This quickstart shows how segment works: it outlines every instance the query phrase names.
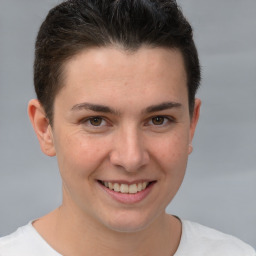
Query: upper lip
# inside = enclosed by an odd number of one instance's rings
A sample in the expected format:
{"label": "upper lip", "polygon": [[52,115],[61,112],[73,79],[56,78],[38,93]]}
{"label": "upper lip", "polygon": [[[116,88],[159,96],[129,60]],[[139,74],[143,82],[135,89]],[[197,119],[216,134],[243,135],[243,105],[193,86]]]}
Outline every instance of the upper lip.
{"label": "upper lip", "polygon": [[142,179],[130,181],[124,180],[111,180],[105,179],[107,180],[100,180],[98,181],[104,182],[108,182],[121,184],[125,184],[129,185],[141,183],[146,182],[148,183],[156,181],[157,180]]}

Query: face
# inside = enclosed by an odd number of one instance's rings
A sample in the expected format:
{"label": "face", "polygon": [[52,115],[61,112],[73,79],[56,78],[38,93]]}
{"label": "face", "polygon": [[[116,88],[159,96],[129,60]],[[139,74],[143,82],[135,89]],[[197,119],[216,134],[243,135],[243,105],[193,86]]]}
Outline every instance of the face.
{"label": "face", "polygon": [[198,116],[200,102],[196,100],[195,113],[193,118],[189,116],[188,98],[186,74],[181,53],[177,50],[143,47],[135,52],[126,52],[116,48],[93,48],[83,52],[69,60],[65,67],[65,84],[56,97],[54,107],[54,122],[53,127],[46,130],[52,143],[51,150],[45,150],[42,141],[41,146],[45,153],[49,155],[57,155],[59,167],[63,182],[63,207],[75,209],[81,215],[91,219],[102,226],[115,230],[129,232],[143,229],[165,214],[165,208],[174,197],[182,182],[185,172],[190,146]]}

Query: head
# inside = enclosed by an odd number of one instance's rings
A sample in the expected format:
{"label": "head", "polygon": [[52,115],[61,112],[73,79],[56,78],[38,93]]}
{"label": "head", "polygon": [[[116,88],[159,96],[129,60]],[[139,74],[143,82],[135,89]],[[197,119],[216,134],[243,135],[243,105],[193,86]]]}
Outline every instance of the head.
{"label": "head", "polygon": [[116,46],[130,52],[134,52],[144,46],[155,48],[160,47],[171,49],[178,49],[182,54],[186,71],[189,107],[191,116],[193,114],[195,96],[200,80],[200,69],[197,51],[193,40],[192,29],[190,25],[183,15],[175,0],[104,0],[100,1],[92,0],[70,0],[64,2],[51,10],[41,26],[36,43],[34,70],[34,83],[37,96],[44,109],[50,123],[53,124],[54,114],[54,101],[56,96],[64,85],[65,74],[64,69],[65,63],[74,56],[86,49],[98,47]]}
{"label": "head", "polygon": [[200,102],[194,98],[199,83],[200,73],[196,49],[193,41],[191,28],[174,1],[153,0],[101,0],[74,0],[65,2],[50,11],[39,32],[36,45],[35,76],[35,84],[38,100],[31,101],[29,105],[29,114],[43,152],[50,156],[56,155],[63,183],[63,206],[69,214],[76,212],[76,216],[85,216],[95,225],[117,231],[130,232],[143,230],[154,221],[162,221],[166,207],[179,189],[185,173],[188,155],[191,151],[191,144],[199,114]]}

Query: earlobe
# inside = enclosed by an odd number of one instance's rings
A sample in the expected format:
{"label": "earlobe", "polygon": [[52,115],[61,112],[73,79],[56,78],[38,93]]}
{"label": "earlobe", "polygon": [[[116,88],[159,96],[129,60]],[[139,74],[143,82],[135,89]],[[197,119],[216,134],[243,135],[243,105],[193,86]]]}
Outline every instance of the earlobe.
{"label": "earlobe", "polygon": [[38,100],[34,99],[29,102],[28,107],[28,114],[32,125],[39,141],[41,149],[43,153],[49,156],[54,156],[56,155],[53,138],[52,129],[48,119],[42,106]]}
{"label": "earlobe", "polygon": [[192,153],[193,149],[192,145],[192,141],[194,136],[196,127],[199,119],[200,114],[201,100],[199,99],[195,99],[195,103],[193,115],[191,118],[190,129],[190,135],[189,148],[188,152],[189,154]]}
{"label": "earlobe", "polygon": [[191,154],[193,151],[193,147],[191,143],[189,145],[188,154]]}

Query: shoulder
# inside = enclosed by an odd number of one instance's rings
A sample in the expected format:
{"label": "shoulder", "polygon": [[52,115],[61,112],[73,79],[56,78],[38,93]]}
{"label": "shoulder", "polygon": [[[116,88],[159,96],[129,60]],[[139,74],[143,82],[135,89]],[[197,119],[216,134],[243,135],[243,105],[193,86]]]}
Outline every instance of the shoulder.
{"label": "shoulder", "polygon": [[56,256],[60,255],[56,253],[43,239],[37,232],[34,228],[30,222],[28,225],[19,228],[13,233],[7,236],[0,238],[0,256],[32,256],[36,255],[39,256],[43,255],[52,256]]}
{"label": "shoulder", "polygon": [[214,256],[256,256],[255,250],[250,246],[237,238],[233,236],[229,235],[223,233],[213,229],[187,220],[182,220],[182,235],[179,248],[175,256],[183,255],[182,256],[188,255],[190,256],[194,255],[199,256],[203,255]]}
{"label": "shoulder", "polygon": [[26,242],[26,236],[22,235],[24,234],[24,229],[26,229],[26,226],[22,227],[21,227],[13,233],[7,236],[3,237],[0,238],[0,256],[11,255],[15,253],[15,251],[18,252],[17,249],[18,251],[23,243],[23,246]]}

